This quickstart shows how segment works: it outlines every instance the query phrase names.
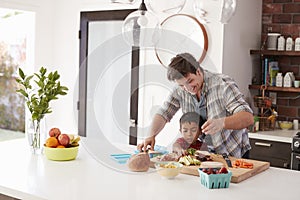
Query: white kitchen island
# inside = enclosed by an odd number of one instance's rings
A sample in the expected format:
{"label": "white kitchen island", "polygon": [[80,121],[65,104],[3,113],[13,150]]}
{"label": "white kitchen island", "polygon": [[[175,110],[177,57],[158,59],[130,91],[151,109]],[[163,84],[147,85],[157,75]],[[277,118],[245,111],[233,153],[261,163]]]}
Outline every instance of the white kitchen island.
{"label": "white kitchen island", "polygon": [[[192,199],[211,200],[218,199],[227,200],[240,199],[244,200],[263,199],[294,199],[298,197],[296,193],[300,185],[300,172],[286,169],[271,168],[249,179],[237,184],[230,183],[230,187],[226,189],[208,189],[200,184],[199,177],[181,174],[172,180],[162,179],[152,168],[146,173],[128,173],[126,165],[116,164],[116,168],[112,165],[104,163],[88,152],[85,147],[88,142],[80,146],[78,158],[72,161],[60,162],[47,160],[45,156],[41,155],[37,156],[30,153],[25,139],[17,139],[12,141],[0,142],[0,193],[9,196],[21,199],[50,199],[56,200],[65,199],[71,200],[116,199],[129,200],[140,199],[148,200],[159,199]],[[112,159],[108,158],[113,163]]]}

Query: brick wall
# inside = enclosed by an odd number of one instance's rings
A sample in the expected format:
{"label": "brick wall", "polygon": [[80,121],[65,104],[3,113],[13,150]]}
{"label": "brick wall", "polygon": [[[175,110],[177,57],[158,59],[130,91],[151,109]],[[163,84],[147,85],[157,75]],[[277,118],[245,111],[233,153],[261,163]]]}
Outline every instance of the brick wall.
{"label": "brick wall", "polygon": [[[262,17],[262,44],[266,37],[268,32],[275,32],[279,33],[285,37],[292,36],[295,41],[295,37],[300,37],[300,0],[263,0]],[[300,93],[277,92],[277,109],[279,116],[278,120],[287,120],[291,121],[294,119],[300,119],[300,98],[298,98]],[[300,57],[278,57],[280,71],[284,74],[289,71],[294,72],[296,79],[300,81]]]}

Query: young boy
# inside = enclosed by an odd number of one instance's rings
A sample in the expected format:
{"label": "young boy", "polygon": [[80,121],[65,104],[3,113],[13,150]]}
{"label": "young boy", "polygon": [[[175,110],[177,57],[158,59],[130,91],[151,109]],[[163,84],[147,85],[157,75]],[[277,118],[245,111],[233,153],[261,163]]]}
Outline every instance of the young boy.
{"label": "young boy", "polygon": [[206,144],[199,140],[199,136],[205,133],[202,133],[201,127],[204,123],[205,121],[200,115],[195,112],[188,112],[184,114],[183,114],[179,121],[180,123],[180,131],[182,135],[182,137],[178,138],[173,145],[173,152],[178,154],[179,155],[186,155],[186,150],[189,148],[193,148],[197,150],[209,151],[208,150],[208,148]]}

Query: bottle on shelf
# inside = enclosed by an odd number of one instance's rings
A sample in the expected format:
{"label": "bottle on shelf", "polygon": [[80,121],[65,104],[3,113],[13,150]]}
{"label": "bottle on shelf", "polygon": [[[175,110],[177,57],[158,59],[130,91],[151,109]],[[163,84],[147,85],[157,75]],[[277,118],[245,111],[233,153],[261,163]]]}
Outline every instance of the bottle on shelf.
{"label": "bottle on shelf", "polygon": [[278,43],[277,41],[278,45],[277,50],[280,51],[284,51],[285,49],[285,40],[284,36],[280,36],[278,39]]}
{"label": "bottle on shelf", "polygon": [[297,37],[295,40],[295,51],[300,51],[300,37]]}
{"label": "bottle on shelf", "polygon": [[293,40],[291,36],[289,36],[286,40],[286,51],[292,51],[293,49]]}
{"label": "bottle on shelf", "polygon": [[283,78],[282,73],[277,73],[276,80],[276,87],[282,87],[283,83]]}
{"label": "bottle on shelf", "polygon": [[284,77],[283,83],[283,87],[292,87],[292,85],[294,81],[294,77],[293,72],[287,72]]}

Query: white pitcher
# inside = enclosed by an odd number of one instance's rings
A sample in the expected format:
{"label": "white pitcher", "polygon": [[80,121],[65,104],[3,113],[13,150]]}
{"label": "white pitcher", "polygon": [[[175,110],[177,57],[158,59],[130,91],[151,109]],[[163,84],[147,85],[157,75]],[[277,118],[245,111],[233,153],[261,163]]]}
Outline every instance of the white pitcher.
{"label": "white pitcher", "polygon": [[293,73],[294,72],[287,72],[284,77],[283,86],[286,87],[292,87],[292,85],[295,79],[295,77]]}

